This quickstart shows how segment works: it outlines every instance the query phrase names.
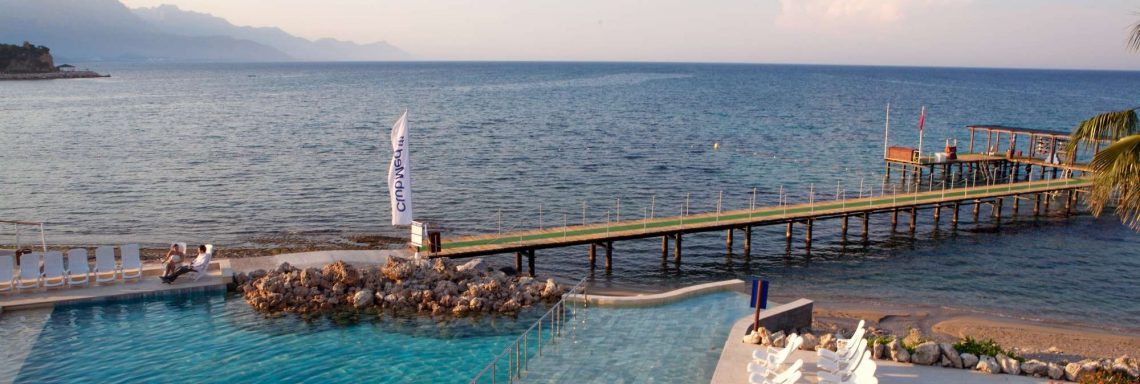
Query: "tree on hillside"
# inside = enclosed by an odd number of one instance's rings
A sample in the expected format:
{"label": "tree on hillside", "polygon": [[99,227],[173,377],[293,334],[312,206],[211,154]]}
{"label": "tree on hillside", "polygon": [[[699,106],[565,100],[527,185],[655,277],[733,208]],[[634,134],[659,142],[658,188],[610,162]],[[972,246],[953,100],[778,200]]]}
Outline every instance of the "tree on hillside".
{"label": "tree on hillside", "polygon": [[[1095,216],[1099,216],[1111,201],[1114,192],[1119,193],[1116,210],[1117,214],[1126,225],[1135,230],[1140,231],[1140,130],[1138,128],[1137,108],[1103,113],[1081,122],[1072,134],[1068,144],[1068,153],[1075,153],[1079,143],[1097,140],[1113,140],[1112,144],[1095,155],[1089,166],[1094,170],[1091,192],[1087,200]],[[1132,27],[1128,47],[1133,51],[1140,51],[1140,22]]]}

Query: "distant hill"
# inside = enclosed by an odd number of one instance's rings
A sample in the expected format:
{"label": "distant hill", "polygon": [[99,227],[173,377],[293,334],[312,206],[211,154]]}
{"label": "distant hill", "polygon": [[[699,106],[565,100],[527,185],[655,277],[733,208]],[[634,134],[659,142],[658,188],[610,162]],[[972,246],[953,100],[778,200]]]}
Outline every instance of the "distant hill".
{"label": "distant hill", "polygon": [[409,57],[406,53],[385,43],[362,45],[346,42],[320,40],[315,42],[292,36],[276,28],[237,27],[222,19],[205,14],[182,11],[169,5],[134,12],[116,0],[0,0],[0,42],[13,43],[32,41],[51,47],[56,60],[79,61],[99,60],[130,61],[227,61],[250,62],[306,60],[339,61],[360,60],[393,60]]}
{"label": "distant hill", "polygon": [[182,10],[173,5],[162,5],[157,7],[133,9],[133,13],[162,31],[168,33],[186,36],[223,36],[251,41],[272,47],[282,51],[297,60],[316,61],[369,61],[406,60],[412,58],[409,54],[385,42],[362,44],[332,39],[321,39],[313,41],[292,35],[276,27],[258,27],[236,26],[225,19],[204,13]]}
{"label": "distant hill", "polygon": [[24,74],[25,73],[47,73],[57,71],[49,48],[42,46],[37,46],[26,42],[22,45],[12,45],[0,43],[0,73]]}

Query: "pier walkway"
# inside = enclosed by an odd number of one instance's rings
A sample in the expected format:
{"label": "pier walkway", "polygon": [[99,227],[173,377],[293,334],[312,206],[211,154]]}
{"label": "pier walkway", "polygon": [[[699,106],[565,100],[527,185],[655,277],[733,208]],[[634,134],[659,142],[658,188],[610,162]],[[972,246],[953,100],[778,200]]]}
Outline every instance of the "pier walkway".
{"label": "pier walkway", "polygon": [[790,242],[792,223],[806,224],[805,242],[810,246],[813,222],[820,219],[839,218],[846,236],[848,217],[861,217],[864,237],[868,230],[869,215],[875,213],[892,213],[892,226],[897,225],[898,213],[902,211],[910,214],[910,227],[913,231],[918,209],[933,209],[935,222],[939,220],[943,208],[952,209],[952,222],[957,224],[960,205],[973,206],[973,217],[977,220],[980,205],[993,205],[991,215],[999,222],[1004,199],[1011,198],[1014,211],[1018,209],[1020,200],[1032,199],[1034,214],[1039,214],[1042,202],[1047,212],[1051,200],[1060,198],[1066,211],[1074,205],[1078,190],[1090,187],[1090,181],[1082,178],[1027,181],[910,193],[786,205],[658,218],[651,218],[465,237],[442,241],[439,252],[428,252],[426,246],[419,251],[429,257],[462,258],[516,252],[516,268],[521,270],[523,256],[528,259],[529,269],[533,274],[535,250],[589,244],[589,265],[594,266],[597,246],[602,246],[606,253],[606,268],[611,267],[612,241],[662,237],[662,260],[667,257],[669,240],[674,240],[674,260],[681,263],[682,234],[726,230],[726,244],[731,251],[734,229],[743,231],[743,252],[750,253],[752,226],[788,224],[787,238]]}

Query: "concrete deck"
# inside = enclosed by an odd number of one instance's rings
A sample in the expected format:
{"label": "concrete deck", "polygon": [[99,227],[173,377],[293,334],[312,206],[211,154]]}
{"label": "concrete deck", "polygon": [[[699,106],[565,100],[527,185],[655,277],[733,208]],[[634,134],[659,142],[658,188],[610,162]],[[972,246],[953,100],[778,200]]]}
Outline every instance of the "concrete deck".
{"label": "concrete deck", "polygon": [[[879,360],[875,360],[877,365],[876,376],[881,384],[904,383],[958,384],[963,383],[1049,383],[1047,379],[1038,379],[1030,377],[1001,374],[993,375],[970,370],[915,365]],[[763,347],[756,345],[744,343],[741,340],[752,320],[751,316],[739,320],[734,324],[724,345],[721,356],[711,381],[712,384],[740,384],[749,382],[748,364],[751,360],[752,351]],[[789,363],[801,358],[804,362],[803,369],[804,375],[799,382],[818,383],[816,364],[818,357],[814,351],[805,351],[801,350],[793,353],[789,359]]]}

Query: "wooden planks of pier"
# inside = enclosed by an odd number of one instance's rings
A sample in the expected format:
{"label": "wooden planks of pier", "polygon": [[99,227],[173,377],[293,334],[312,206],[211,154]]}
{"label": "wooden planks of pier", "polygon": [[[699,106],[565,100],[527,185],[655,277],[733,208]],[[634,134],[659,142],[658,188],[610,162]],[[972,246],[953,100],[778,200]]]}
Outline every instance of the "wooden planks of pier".
{"label": "wooden planks of pier", "polygon": [[817,220],[841,219],[845,235],[849,218],[854,216],[862,219],[862,237],[868,236],[870,214],[891,213],[893,228],[896,224],[899,210],[909,214],[909,230],[914,231],[918,209],[934,209],[936,221],[940,220],[941,208],[952,209],[952,222],[957,225],[960,205],[973,204],[975,221],[983,204],[991,204],[995,218],[1000,221],[1001,200],[1012,197],[1016,211],[1019,199],[1034,199],[1034,215],[1040,214],[1040,200],[1047,204],[1052,198],[1041,199],[1042,195],[1063,197],[1066,211],[1070,209],[1078,190],[1089,188],[1090,182],[1084,179],[1055,179],[1012,183],[830,201],[702,214],[573,226],[497,234],[472,236],[443,241],[440,252],[426,253],[426,247],[419,251],[430,257],[462,258],[516,252],[515,266],[519,273],[523,271],[522,260],[527,259],[527,272],[534,274],[536,250],[583,245],[588,245],[588,261],[591,269],[595,268],[598,246],[605,251],[604,267],[608,272],[613,267],[613,243],[624,240],[660,237],[662,264],[667,263],[671,244],[674,264],[682,261],[682,242],[685,234],[716,231],[726,231],[726,245],[731,252],[734,242],[734,232],[741,234],[744,253],[751,252],[752,226],[787,225],[786,237],[790,243],[793,223],[803,223],[805,227],[805,242],[810,247],[813,225]]}

